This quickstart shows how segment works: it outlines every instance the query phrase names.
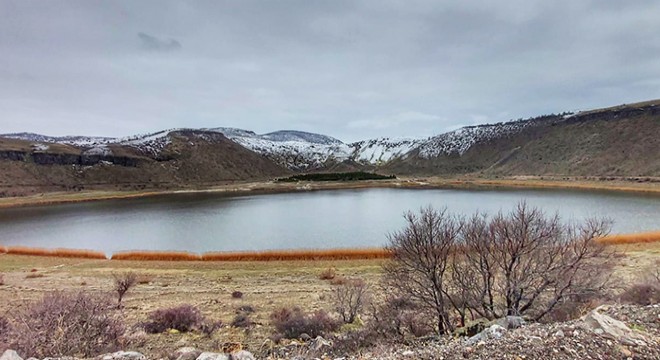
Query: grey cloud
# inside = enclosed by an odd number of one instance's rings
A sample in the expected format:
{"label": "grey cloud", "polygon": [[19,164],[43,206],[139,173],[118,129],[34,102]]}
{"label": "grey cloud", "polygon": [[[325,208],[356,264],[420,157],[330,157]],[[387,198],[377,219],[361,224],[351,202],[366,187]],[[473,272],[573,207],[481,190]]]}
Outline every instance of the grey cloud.
{"label": "grey cloud", "polygon": [[141,41],[141,46],[145,49],[149,50],[164,51],[180,50],[181,44],[177,40],[171,39],[166,40],[162,40],[154,36],[141,32],[136,35]]}
{"label": "grey cloud", "polygon": [[32,131],[54,135],[81,134],[120,136],[175,127],[241,127],[260,132],[291,128],[324,133],[348,141],[377,136],[425,136],[475,122],[498,122],[521,117],[659,98],[660,65],[659,61],[660,2],[649,0],[630,1],[602,0],[522,0],[442,2],[418,0],[256,1],[202,0],[189,2],[162,0],[92,2],[85,0],[46,2],[7,0],[1,2],[0,47],[0,132]]}

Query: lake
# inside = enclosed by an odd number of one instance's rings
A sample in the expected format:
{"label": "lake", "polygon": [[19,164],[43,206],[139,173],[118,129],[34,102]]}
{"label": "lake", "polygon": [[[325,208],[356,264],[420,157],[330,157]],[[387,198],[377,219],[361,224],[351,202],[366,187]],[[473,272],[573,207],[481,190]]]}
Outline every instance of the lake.
{"label": "lake", "polygon": [[608,217],[613,220],[613,234],[660,230],[660,196],[603,192],[555,190],[463,190],[359,189],[244,196],[231,196],[220,194],[178,194],[145,198],[6,209],[0,209],[0,244],[53,248],[57,247],[100,250],[108,254],[123,250],[182,250],[195,252],[282,249],[365,247],[386,245],[386,235],[404,226],[402,213],[429,205],[467,215],[479,211],[492,214],[501,210],[510,211],[520,200],[541,208],[549,214],[557,212],[566,220],[579,220],[591,217]]}

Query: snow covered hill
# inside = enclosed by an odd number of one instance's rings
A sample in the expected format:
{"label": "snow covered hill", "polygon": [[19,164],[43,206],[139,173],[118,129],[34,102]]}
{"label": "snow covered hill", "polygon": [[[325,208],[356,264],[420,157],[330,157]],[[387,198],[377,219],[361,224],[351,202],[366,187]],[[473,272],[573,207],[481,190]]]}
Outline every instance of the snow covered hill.
{"label": "snow covered hill", "polygon": [[369,166],[382,166],[395,159],[403,158],[415,149],[419,157],[427,159],[454,153],[462,155],[475,144],[499,137],[509,136],[533,124],[535,121],[515,121],[513,122],[465,127],[457,130],[424,139],[414,138],[376,138],[346,144],[335,138],[320,134],[291,130],[284,130],[263,134],[258,134],[249,130],[225,127],[197,129],[169,129],[151,133],[120,138],[73,136],[53,137],[29,133],[6,134],[1,136],[31,141],[39,144],[46,143],[61,143],[82,147],[88,152],[108,153],[107,145],[113,144],[132,147],[145,155],[155,158],[172,142],[171,133],[178,131],[187,131],[221,133],[226,137],[244,147],[260,154],[280,165],[295,171],[310,171],[323,168],[346,161],[350,161]]}

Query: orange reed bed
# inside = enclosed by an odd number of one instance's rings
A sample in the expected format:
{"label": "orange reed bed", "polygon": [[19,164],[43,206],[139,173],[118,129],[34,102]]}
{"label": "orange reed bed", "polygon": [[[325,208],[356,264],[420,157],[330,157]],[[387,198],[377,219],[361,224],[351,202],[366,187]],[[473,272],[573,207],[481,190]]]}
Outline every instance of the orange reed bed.
{"label": "orange reed bed", "polygon": [[390,257],[390,253],[386,250],[382,248],[364,248],[360,249],[339,249],[317,250],[281,250],[232,252],[211,252],[203,254],[201,258],[205,261],[290,261],[313,260],[345,260],[368,259],[382,259]]}
{"label": "orange reed bed", "polygon": [[649,243],[656,242],[660,241],[660,231],[656,231],[652,232],[648,232],[629,234],[621,234],[609,235],[599,239],[600,243],[611,245],[623,244],[644,243]]}
{"label": "orange reed bed", "polygon": [[111,260],[124,260],[147,261],[197,261],[201,260],[201,256],[197,254],[188,252],[162,251],[129,251],[125,252],[120,252],[112,255]]}
{"label": "orange reed bed", "polygon": [[108,259],[104,253],[90,250],[66,249],[54,249],[34,248],[18,246],[11,246],[5,248],[7,254],[21,255],[40,256],[67,258],[97,259]]}

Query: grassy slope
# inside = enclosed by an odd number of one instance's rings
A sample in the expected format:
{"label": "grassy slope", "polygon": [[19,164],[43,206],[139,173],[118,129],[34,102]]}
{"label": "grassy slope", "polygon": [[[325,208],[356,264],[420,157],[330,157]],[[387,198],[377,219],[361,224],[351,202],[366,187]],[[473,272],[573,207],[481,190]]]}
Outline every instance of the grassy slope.
{"label": "grassy slope", "polygon": [[384,171],[400,174],[451,175],[472,173],[482,176],[549,175],[560,176],[660,176],[660,128],[660,100],[592,111],[564,120],[560,117],[551,117],[510,137],[503,137],[476,144],[461,156],[454,154],[428,159],[421,158],[414,152],[406,159],[395,160],[384,167]]}

